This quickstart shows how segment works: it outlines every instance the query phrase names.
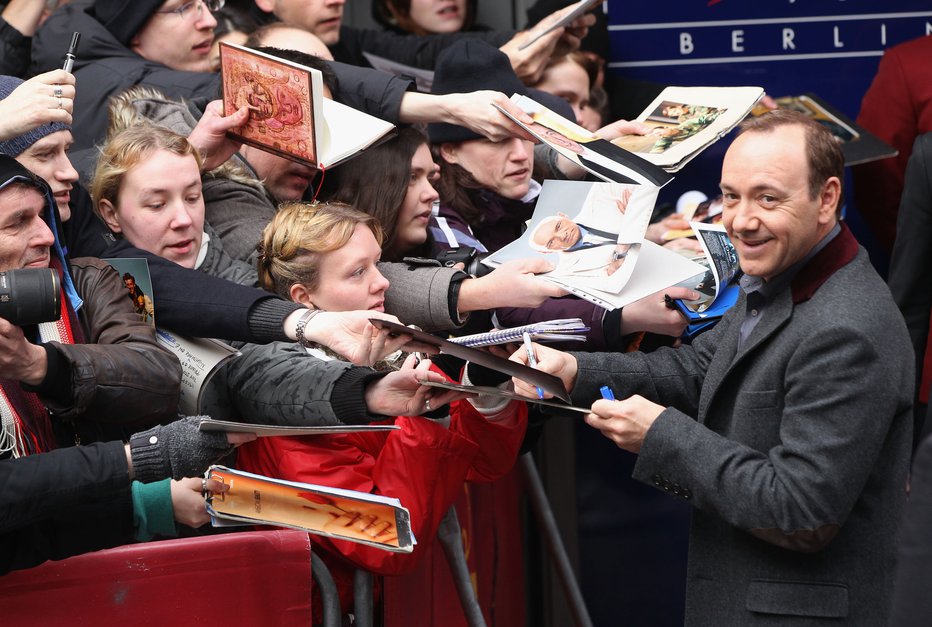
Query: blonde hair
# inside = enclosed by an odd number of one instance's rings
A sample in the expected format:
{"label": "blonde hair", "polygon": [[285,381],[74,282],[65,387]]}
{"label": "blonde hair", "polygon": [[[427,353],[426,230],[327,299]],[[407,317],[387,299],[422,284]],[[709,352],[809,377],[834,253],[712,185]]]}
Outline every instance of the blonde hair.
{"label": "blonde hair", "polygon": [[364,223],[372,232],[381,247],[383,233],[377,219],[346,204],[336,202],[318,203],[287,202],[281,204],[274,218],[264,229],[262,239],[257,248],[257,271],[260,285],[265,289],[290,299],[290,289],[295,284],[300,284],[311,290],[315,290],[319,282],[319,264],[321,254],[339,249],[348,243],[357,225]]}
{"label": "blonde hair", "polygon": [[194,156],[200,171],[202,164],[202,160],[198,152],[186,138],[166,128],[146,123],[141,123],[113,134],[101,151],[90,190],[95,213],[102,218],[99,207],[101,200],[107,200],[116,208],[122,183],[127,172],[158,150],[164,150],[179,156]]}

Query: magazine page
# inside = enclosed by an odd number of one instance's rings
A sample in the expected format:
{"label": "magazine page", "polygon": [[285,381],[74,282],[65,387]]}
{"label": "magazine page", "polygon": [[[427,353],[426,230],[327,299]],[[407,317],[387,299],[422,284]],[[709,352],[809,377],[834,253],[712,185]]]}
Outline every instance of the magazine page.
{"label": "magazine page", "polygon": [[513,259],[541,257],[551,262],[556,269],[540,276],[563,287],[572,293],[609,309],[620,307],[689,277],[700,271],[694,263],[671,251],[667,251],[644,239],[659,189],[655,186],[547,180],[544,184],[528,228],[522,236],[485,259],[487,265],[496,266]]}
{"label": "magazine page", "polygon": [[719,318],[736,302],[738,295],[738,287],[735,281],[741,273],[738,257],[735,249],[723,226],[719,224],[713,224],[690,222],[691,227],[697,235],[705,256],[699,261],[705,268],[705,272],[679,284],[695,290],[701,294],[700,298],[694,301],[680,301],[682,310],[690,320],[702,320],[712,318]]}
{"label": "magazine page", "polygon": [[570,121],[530,98],[515,93],[510,99],[534,120],[531,124],[525,124],[515,118],[502,108],[497,108],[536,138],[595,176],[607,182],[648,185],[661,187],[674,178],[661,168],[632,153],[618,147]]}
{"label": "magazine page", "polygon": [[[298,529],[311,533],[360,543],[394,552],[411,553],[415,542],[410,525],[410,514],[397,499],[368,493],[271,478],[221,466],[212,466],[207,473],[208,477],[228,486],[228,492],[208,495],[208,509],[213,518],[256,524],[265,524]],[[371,517],[371,522],[361,531],[354,522],[361,516]]]}
{"label": "magazine page", "polygon": [[127,291],[127,296],[132,303],[135,311],[143,321],[155,327],[155,299],[147,260],[143,258],[108,258],[101,260],[106,262],[114,268],[120,276],[124,286]]}
{"label": "magazine page", "polygon": [[272,153],[316,168],[320,162],[318,139],[322,117],[323,82],[321,73],[314,69],[240,46],[220,42],[220,52],[224,115],[230,115],[244,105],[250,109],[249,121],[235,132],[231,131],[227,134],[242,142]]}
{"label": "magazine page", "polygon": [[204,338],[184,337],[162,329],[156,329],[156,338],[159,344],[175,354],[181,364],[182,370],[179,405],[179,411],[186,415],[196,415],[200,413],[205,391],[210,380],[223,363],[239,355],[237,350],[215,339]]}
{"label": "magazine page", "polygon": [[636,119],[652,128],[647,135],[626,135],[612,140],[612,144],[625,149],[669,171],[677,171],[689,160],[730,131],[747,116],[764,92],[761,87],[667,87]]}

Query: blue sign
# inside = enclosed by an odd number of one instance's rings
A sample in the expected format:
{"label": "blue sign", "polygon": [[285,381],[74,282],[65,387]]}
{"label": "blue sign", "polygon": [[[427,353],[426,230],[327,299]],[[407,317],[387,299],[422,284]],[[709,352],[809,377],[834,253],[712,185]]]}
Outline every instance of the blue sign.
{"label": "blue sign", "polygon": [[744,0],[709,0],[686,3],[668,3],[660,13],[655,5],[607,0],[612,53],[609,68],[626,76],[679,85],[762,85],[773,97],[812,91],[854,117],[884,49],[901,42],[932,33],[932,11],[928,1],[904,0],[884,4],[879,12],[877,2],[847,0],[748,2]]}
{"label": "blue sign", "polygon": [[[885,3],[872,0],[700,0],[660,3],[606,0],[611,48],[610,71],[630,78],[653,81],[666,85],[697,86],[761,85],[773,97],[813,92],[852,118],[856,118],[862,98],[874,75],[884,49],[908,40],[932,34],[932,4],[927,0],[893,0]],[[711,195],[716,191],[724,146],[715,145],[681,171],[667,193],[674,194],[693,187]]]}

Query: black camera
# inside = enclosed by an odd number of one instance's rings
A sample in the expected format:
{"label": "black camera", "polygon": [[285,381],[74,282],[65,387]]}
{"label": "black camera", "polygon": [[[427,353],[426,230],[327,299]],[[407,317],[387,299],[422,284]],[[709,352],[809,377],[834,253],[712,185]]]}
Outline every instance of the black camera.
{"label": "black camera", "polygon": [[464,272],[472,276],[477,277],[485,276],[494,269],[480,263],[489,253],[481,253],[474,247],[460,245],[458,248],[453,248],[442,251],[437,255],[437,259],[444,267],[452,267],[458,263],[462,263]]}
{"label": "black camera", "polygon": [[59,320],[61,308],[60,297],[61,292],[59,274],[52,268],[24,268],[0,272],[0,318],[4,318],[14,325],[21,326]]}

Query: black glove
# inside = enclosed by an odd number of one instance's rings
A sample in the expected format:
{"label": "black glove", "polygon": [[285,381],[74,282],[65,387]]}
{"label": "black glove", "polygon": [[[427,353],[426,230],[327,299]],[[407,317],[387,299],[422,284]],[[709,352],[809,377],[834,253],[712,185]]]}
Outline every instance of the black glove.
{"label": "black glove", "polygon": [[233,449],[224,433],[201,432],[198,427],[200,416],[184,418],[166,425],[160,425],[146,431],[134,434],[130,439],[131,455],[136,480],[145,483],[161,480],[169,476],[174,479],[199,476],[212,464],[227,454]]}

